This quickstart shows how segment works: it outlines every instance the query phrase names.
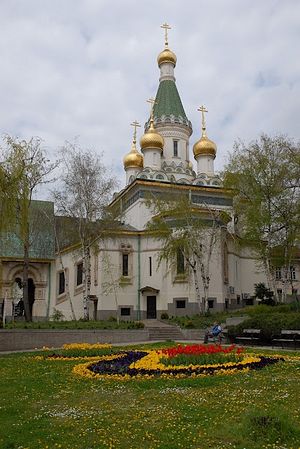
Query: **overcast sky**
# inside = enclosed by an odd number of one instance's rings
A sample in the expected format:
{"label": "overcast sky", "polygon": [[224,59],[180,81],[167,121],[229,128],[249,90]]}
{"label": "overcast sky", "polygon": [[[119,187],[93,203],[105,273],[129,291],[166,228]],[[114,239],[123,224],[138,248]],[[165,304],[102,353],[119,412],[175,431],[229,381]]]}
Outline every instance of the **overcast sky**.
{"label": "overcast sky", "polygon": [[281,132],[299,140],[300,91],[300,0],[96,0],[0,0],[0,55],[1,59],[0,82],[0,131],[24,138],[39,136],[44,140],[47,149],[53,156],[66,140],[73,141],[76,136],[81,145],[104,154],[104,163],[113,164],[115,174],[124,184],[123,157],[130,149],[132,137],[131,122],[136,119],[142,124],[148,119],[149,108],[146,99],[156,94],[159,75],[156,59],[164,44],[164,35],[160,25],[166,20],[172,27],[169,37],[170,48],[177,54],[176,76],[178,89],[187,115],[193,125],[190,149],[200,135],[200,117],[197,107],[203,103],[207,108],[207,132],[209,137],[217,143],[218,150],[215,166],[220,170],[237,137],[247,141],[256,138],[263,132],[273,135]]}

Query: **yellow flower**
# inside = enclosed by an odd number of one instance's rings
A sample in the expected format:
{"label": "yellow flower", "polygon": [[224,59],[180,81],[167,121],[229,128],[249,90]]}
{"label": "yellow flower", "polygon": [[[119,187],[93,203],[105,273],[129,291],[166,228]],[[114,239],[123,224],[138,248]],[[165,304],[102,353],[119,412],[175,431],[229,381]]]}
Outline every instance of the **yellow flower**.
{"label": "yellow flower", "polygon": [[67,350],[80,349],[84,350],[95,349],[109,349],[112,347],[111,344],[103,343],[97,343],[93,344],[87,343],[71,343],[69,344],[64,344],[62,347],[62,348]]}

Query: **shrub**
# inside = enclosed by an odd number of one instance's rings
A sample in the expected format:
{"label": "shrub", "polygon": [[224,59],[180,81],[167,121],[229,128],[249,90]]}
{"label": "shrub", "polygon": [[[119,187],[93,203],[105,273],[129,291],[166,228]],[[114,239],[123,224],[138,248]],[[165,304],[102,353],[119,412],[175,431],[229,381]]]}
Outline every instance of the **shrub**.
{"label": "shrub", "polygon": [[191,328],[195,328],[195,325],[192,320],[187,320],[184,324],[184,328],[191,329]]}
{"label": "shrub", "polygon": [[53,312],[50,318],[51,318],[52,321],[63,321],[65,317],[64,316],[63,312],[60,311],[60,310],[53,308]]}
{"label": "shrub", "polygon": [[143,322],[138,321],[136,322],[135,323],[135,328],[138,329],[143,329],[145,326]]}
{"label": "shrub", "polygon": [[262,340],[268,343],[270,343],[273,336],[280,334],[281,330],[287,330],[291,329],[300,330],[300,313],[268,313],[256,314],[237,326],[232,326],[228,327],[228,334],[229,338],[234,338],[239,335],[243,334],[243,329],[253,328],[257,329],[261,329]]}
{"label": "shrub", "polygon": [[168,320],[169,318],[169,317],[168,313],[164,312],[161,314],[161,319],[164,320]]}

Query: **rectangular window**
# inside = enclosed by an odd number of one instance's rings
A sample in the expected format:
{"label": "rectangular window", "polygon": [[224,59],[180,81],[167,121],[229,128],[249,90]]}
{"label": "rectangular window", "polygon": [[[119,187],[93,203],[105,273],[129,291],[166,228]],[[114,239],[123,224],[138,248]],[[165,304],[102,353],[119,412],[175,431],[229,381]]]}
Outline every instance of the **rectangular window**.
{"label": "rectangular window", "polygon": [[240,295],[237,295],[237,305],[240,305]]}
{"label": "rectangular window", "polygon": [[173,142],[173,155],[174,157],[178,157],[178,142],[179,141],[175,140]]}
{"label": "rectangular window", "polygon": [[177,274],[184,274],[185,272],[184,256],[182,251],[179,249],[177,252]]}
{"label": "rectangular window", "polygon": [[127,277],[129,273],[129,255],[127,254],[122,254],[122,275]]}
{"label": "rectangular window", "polygon": [[292,280],[296,280],[296,274],[295,267],[290,267],[290,279]]}
{"label": "rectangular window", "polygon": [[179,309],[179,308],[181,309],[186,308],[186,301],[184,300],[176,300],[176,308]]}
{"label": "rectangular window", "polygon": [[282,294],[282,289],[277,289],[277,293],[280,297]]}
{"label": "rectangular window", "polygon": [[149,276],[152,276],[152,258],[150,255],[149,260]]}
{"label": "rectangular window", "polygon": [[128,307],[129,308],[125,307],[121,307],[121,316],[130,316],[130,308]]}
{"label": "rectangular window", "polygon": [[59,272],[59,278],[58,293],[59,295],[64,293],[65,291],[65,275],[64,271],[60,271],[62,272]]}
{"label": "rectangular window", "polygon": [[276,280],[280,280],[281,278],[281,267],[276,267],[275,272],[275,278]]}
{"label": "rectangular window", "polygon": [[83,262],[77,264],[76,273],[76,285],[78,286],[82,284],[83,282]]}
{"label": "rectangular window", "polygon": [[214,307],[214,300],[212,299],[208,299],[208,307],[209,309],[213,309]]}

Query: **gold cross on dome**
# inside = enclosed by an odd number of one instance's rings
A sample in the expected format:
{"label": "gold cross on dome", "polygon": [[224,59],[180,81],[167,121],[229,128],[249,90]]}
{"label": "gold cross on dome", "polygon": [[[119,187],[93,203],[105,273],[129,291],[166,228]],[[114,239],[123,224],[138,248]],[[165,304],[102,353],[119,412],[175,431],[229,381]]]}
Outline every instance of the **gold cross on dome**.
{"label": "gold cross on dome", "polygon": [[165,47],[168,47],[168,30],[172,29],[171,28],[167,23],[163,23],[165,24],[161,25],[161,29],[162,27],[165,31]]}
{"label": "gold cross on dome", "polygon": [[157,104],[157,103],[154,98],[150,97],[152,98],[150,98],[147,100],[146,100],[150,105],[150,115],[151,119],[153,119],[153,115],[154,105]]}
{"label": "gold cross on dome", "polygon": [[133,140],[136,144],[136,137],[137,131],[137,127],[141,127],[141,126],[136,120],[134,121],[129,125],[134,127],[134,131]]}
{"label": "gold cross on dome", "polygon": [[205,116],[204,114],[208,112],[208,111],[205,107],[205,106],[201,105],[203,106],[201,106],[196,110],[200,112],[201,112],[202,116],[202,135],[205,136],[206,127]]}

